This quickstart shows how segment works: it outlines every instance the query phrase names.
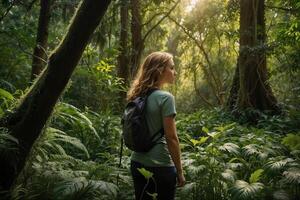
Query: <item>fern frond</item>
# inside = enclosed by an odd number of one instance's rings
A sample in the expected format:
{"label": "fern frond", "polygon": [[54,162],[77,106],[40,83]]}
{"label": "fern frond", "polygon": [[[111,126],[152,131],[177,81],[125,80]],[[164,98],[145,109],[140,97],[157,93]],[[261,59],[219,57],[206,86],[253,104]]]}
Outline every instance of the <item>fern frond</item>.
{"label": "fern frond", "polygon": [[224,179],[233,183],[235,181],[236,177],[236,175],[234,171],[230,169],[226,169],[225,171],[221,173],[221,174]]}
{"label": "fern frond", "polygon": [[291,158],[287,158],[280,156],[278,157],[277,157],[266,163],[265,168],[268,172],[277,172],[281,170],[285,169],[288,164],[293,162],[294,160]]}
{"label": "fern frond", "polygon": [[272,196],[274,200],[290,200],[290,196],[289,195],[286,191],[282,190],[279,190],[275,191],[272,195]]}
{"label": "fern frond", "polygon": [[283,172],[283,182],[285,182],[287,184],[292,184],[296,185],[298,184],[299,186],[300,182],[300,168],[292,168],[288,169],[289,170]]}
{"label": "fern frond", "polygon": [[46,136],[44,139],[44,143],[41,144],[53,149],[60,153],[65,154],[64,149],[57,143],[56,142],[58,141],[70,144],[82,151],[86,154],[87,158],[89,158],[89,154],[87,149],[83,143],[77,138],[70,136],[69,136],[64,132],[58,129],[52,127],[48,127],[46,131]]}
{"label": "fern frond", "polygon": [[54,189],[54,196],[58,199],[87,199],[85,200],[92,199],[102,199],[105,195],[115,198],[117,194],[117,188],[114,184],[102,181],[100,181],[88,180],[83,177],[78,177],[80,178],[76,178],[64,181],[59,182],[55,188]]}
{"label": "fern frond", "polygon": [[255,144],[251,144],[247,145],[242,148],[243,150],[244,155],[247,157],[252,155],[256,155],[254,154],[258,155],[260,153],[260,149],[259,145]]}
{"label": "fern frond", "polygon": [[100,140],[100,138],[96,130],[93,126],[93,124],[88,117],[79,110],[79,109],[72,105],[65,103],[59,103],[56,108],[57,112],[56,112],[57,117],[67,123],[75,125],[79,125],[80,127],[85,128],[85,127],[89,128],[97,139],[99,142]]}
{"label": "fern frond", "polygon": [[256,199],[256,196],[264,189],[264,185],[263,184],[258,182],[250,184],[248,182],[241,180],[237,180],[232,188],[230,188],[230,193],[232,194],[233,198],[234,199],[241,200],[252,199]]}
{"label": "fern frond", "polygon": [[232,153],[236,155],[239,155],[240,153],[240,147],[237,145],[233,143],[226,143],[218,148],[220,149],[218,150],[224,151],[228,151],[226,152]]}
{"label": "fern frond", "polygon": [[250,184],[251,183],[254,183],[259,181],[262,174],[264,170],[262,169],[258,169],[252,173],[249,179]]}

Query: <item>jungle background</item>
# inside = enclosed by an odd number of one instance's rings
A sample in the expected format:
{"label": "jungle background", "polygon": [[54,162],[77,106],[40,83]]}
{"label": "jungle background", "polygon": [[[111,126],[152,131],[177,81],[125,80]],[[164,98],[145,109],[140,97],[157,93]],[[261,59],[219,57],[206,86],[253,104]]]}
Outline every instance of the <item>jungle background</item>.
{"label": "jungle background", "polygon": [[293,200],[300,199],[300,0],[104,0],[100,1],[82,0],[1,0],[0,5],[0,185],[0,199],[134,199],[133,186],[129,171],[130,151],[124,147],[121,165],[119,168],[120,141],[122,132],[120,122],[125,103],[126,92],[144,57],[154,51],[165,51],[173,54],[177,73],[175,84],[164,88],[175,96],[177,113],[176,123],[182,151],[182,160],[187,181],[186,186],[177,189],[176,199],[198,200],[227,199],[270,199]]}

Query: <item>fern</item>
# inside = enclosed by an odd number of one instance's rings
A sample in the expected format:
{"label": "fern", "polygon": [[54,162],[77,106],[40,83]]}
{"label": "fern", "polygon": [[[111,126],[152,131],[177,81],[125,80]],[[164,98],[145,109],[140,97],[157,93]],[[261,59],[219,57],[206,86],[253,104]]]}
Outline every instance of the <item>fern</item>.
{"label": "fern", "polygon": [[10,165],[15,165],[17,162],[19,154],[19,143],[17,139],[11,135],[10,135],[8,130],[5,128],[0,127],[0,156],[5,160],[6,160],[12,164]]}
{"label": "fern", "polygon": [[245,156],[247,157],[253,155],[258,155],[260,153],[260,149],[259,145],[255,144],[250,144],[248,145],[247,145],[242,148]]}
{"label": "fern", "polygon": [[272,161],[267,162],[264,168],[269,172],[278,172],[285,169],[288,165],[288,164],[293,162],[294,160],[291,158],[286,158],[282,156],[277,157],[270,160]]}
{"label": "fern", "polygon": [[264,189],[264,185],[263,184],[258,182],[249,184],[248,182],[241,180],[237,180],[232,188],[230,188],[230,193],[231,193],[234,200],[244,200],[257,199],[257,196],[259,196],[259,193]]}
{"label": "fern", "polygon": [[50,127],[48,127],[46,132],[46,136],[44,145],[55,149],[63,154],[64,154],[64,150],[63,149],[57,142],[62,142],[70,144],[79,149],[83,151],[87,157],[88,158],[89,158],[89,154],[87,149],[78,138],[73,137],[66,135],[66,133],[60,130]]}
{"label": "fern", "polygon": [[224,151],[228,151],[226,152],[232,153],[236,155],[239,155],[240,153],[240,147],[237,145],[233,143],[226,143],[218,148],[220,149],[218,150]]}
{"label": "fern", "polygon": [[282,181],[287,184],[300,185],[300,169],[299,167],[297,168],[291,168],[286,171],[283,172],[283,179]]}
{"label": "fern", "polygon": [[11,103],[14,99],[13,95],[7,91],[3,89],[0,88],[0,116],[2,116],[3,115],[5,110],[8,109]]}
{"label": "fern", "polygon": [[250,184],[251,183],[254,183],[259,181],[264,170],[262,169],[257,169],[256,171],[252,173],[249,179]]}
{"label": "fern", "polygon": [[221,173],[222,177],[226,180],[231,182],[232,184],[236,179],[236,175],[234,171],[229,169],[226,169],[225,171]]}
{"label": "fern", "polygon": [[117,193],[117,188],[114,184],[103,181],[88,180],[83,177],[78,177],[80,178],[76,178],[60,182],[57,185],[54,189],[54,195],[55,199],[62,200],[62,199],[69,200],[77,199],[79,200],[84,199],[88,200],[93,199],[112,199],[116,197]]}
{"label": "fern", "polygon": [[285,191],[281,189],[282,190],[278,190],[273,193],[272,196],[274,200],[290,200],[290,198],[289,194]]}
{"label": "fern", "polygon": [[97,139],[99,142],[100,140],[100,138],[96,130],[93,126],[92,122],[82,113],[81,113],[79,109],[74,106],[71,105],[66,103],[61,103],[57,105],[55,115],[58,119],[63,120],[63,121],[72,125],[78,125],[83,128],[87,128],[86,127],[91,130],[91,131]]}
{"label": "fern", "polygon": [[293,134],[287,134],[287,136],[282,139],[282,144],[286,145],[287,146],[292,150],[300,150],[300,135],[298,134],[299,135]]}

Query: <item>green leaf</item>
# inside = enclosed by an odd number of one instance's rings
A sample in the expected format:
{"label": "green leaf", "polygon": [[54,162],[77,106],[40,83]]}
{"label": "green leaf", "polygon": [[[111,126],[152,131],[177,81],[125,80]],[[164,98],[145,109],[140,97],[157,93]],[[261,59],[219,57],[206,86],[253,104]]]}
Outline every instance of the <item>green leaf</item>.
{"label": "green leaf", "polygon": [[226,169],[225,171],[221,173],[222,177],[226,180],[231,181],[229,182],[234,182],[236,177],[235,172],[234,171],[230,169]]}
{"label": "green leaf", "polygon": [[274,192],[273,195],[272,194],[274,200],[290,200],[289,194],[287,192],[283,190],[278,190]]}
{"label": "green leaf", "polygon": [[283,172],[283,177],[284,177],[283,181],[288,184],[290,184],[299,185],[300,183],[300,169],[298,168],[292,168],[288,169],[289,170]]}
{"label": "green leaf", "polygon": [[227,152],[235,154],[239,154],[240,147],[237,145],[233,143],[225,143],[225,144],[219,147],[219,150],[223,151],[227,151]]}
{"label": "green leaf", "polygon": [[190,140],[193,144],[193,146],[196,146],[199,142],[199,141],[194,139],[190,139]]}
{"label": "green leaf", "polygon": [[208,128],[207,128],[203,126],[202,129],[203,132],[208,133],[209,133],[209,132]]}
{"label": "green leaf", "polygon": [[151,196],[153,200],[156,200],[158,195],[157,193],[152,193],[152,194],[148,192],[145,192],[150,196]]}
{"label": "green leaf", "polygon": [[247,182],[243,180],[237,180],[235,183],[235,184],[230,190],[231,195],[232,193],[233,199],[239,200],[248,199],[257,199],[257,195],[263,190],[264,186],[262,183],[258,183],[258,182],[250,184]]}
{"label": "green leaf", "polygon": [[252,183],[258,182],[258,181],[260,178],[264,170],[262,169],[257,169],[256,171],[252,173],[249,179],[249,182]]}
{"label": "green leaf", "polygon": [[204,136],[200,138],[199,143],[200,144],[202,144],[206,142],[209,137],[206,137]]}
{"label": "green leaf", "polygon": [[[66,135],[65,132],[61,131],[61,130],[50,127],[47,128],[47,133],[51,135],[52,137],[53,138],[48,138],[49,141],[58,141],[68,143],[81,150],[86,154],[87,158],[89,158],[90,157],[87,149],[83,143],[78,138]],[[54,144],[53,146],[55,146]]]}
{"label": "green leaf", "polygon": [[2,97],[6,99],[13,100],[14,98],[12,94],[5,90],[0,88],[0,97]]}
{"label": "green leaf", "polygon": [[276,158],[275,158],[267,163],[266,162],[266,167],[265,167],[267,171],[277,172],[283,169],[290,163],[294,161],[292,158],[285,158],[280,156]]}
{"label": "green leaf", "polygon": [[200,145],[206,142],[209,137],[207,137],[203,136],[205,137],[200,137],[200,140],[190,139],[190,140],[193,144],[193,146]]}
{"label": "green leaf", "polygon": [[287,146],[292,150],[300,150],[300,135],[292,134],[287,134],[287,136],[285,136],[282,140],[282,144],[286,145]]}
{"label": "green leaf", "polygon": [[147,180],[153,177],[153,173],[149,171],[144,168],[137,168],[138,170]]}

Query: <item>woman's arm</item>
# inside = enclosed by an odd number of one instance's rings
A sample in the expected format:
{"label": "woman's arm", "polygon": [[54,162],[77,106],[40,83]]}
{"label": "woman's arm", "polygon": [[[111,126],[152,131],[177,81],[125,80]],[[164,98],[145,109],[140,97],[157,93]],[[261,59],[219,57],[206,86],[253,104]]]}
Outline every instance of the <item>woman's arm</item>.
{"label": "woman's arm", "polygon": [[167,116],[169,117],[164,117],[163,123],[166,140],[169,152],[174,163],[177,171],[178,181],[178,185],[179,187],[183,186],[185,182],[185,178],[183,174],[183,171],[181,161],[181,152],[179,144],[179,140],[177,135],[176,130],[175,120],[173,116]]}

